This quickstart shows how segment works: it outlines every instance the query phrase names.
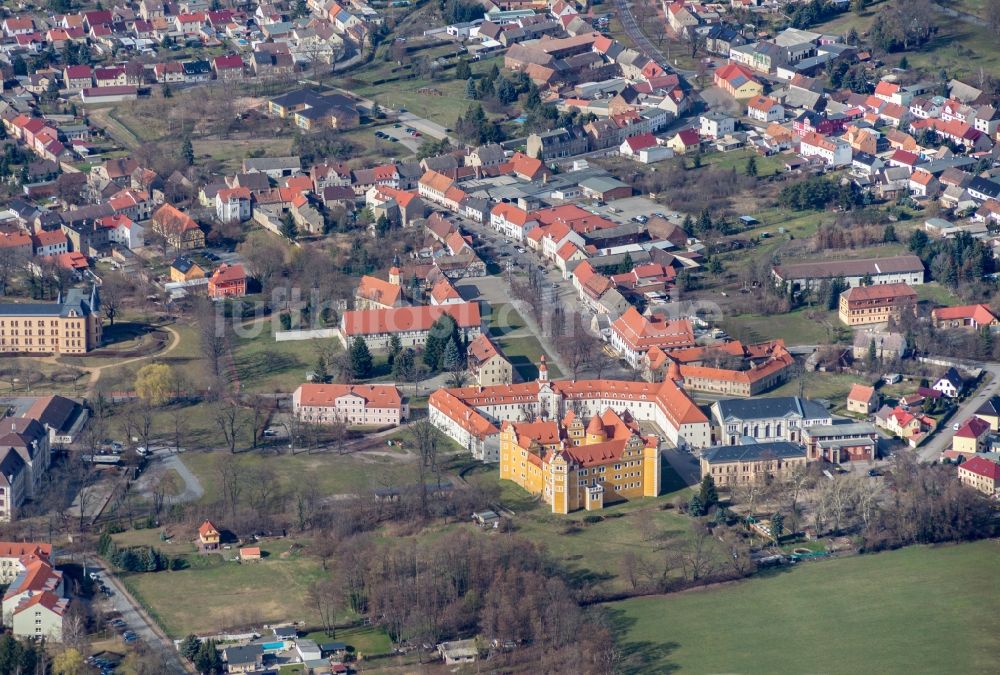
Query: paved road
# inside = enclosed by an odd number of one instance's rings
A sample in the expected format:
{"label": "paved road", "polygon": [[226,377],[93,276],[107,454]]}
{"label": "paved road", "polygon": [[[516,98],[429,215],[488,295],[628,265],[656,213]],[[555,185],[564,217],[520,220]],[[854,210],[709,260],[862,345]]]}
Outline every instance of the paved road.
{"label": "paved road", "polygon": [[980,364],[993,378],[976,395],[966,400],[949,420],[945,428],[941,429],[923,446],[918,449],[918,454],[921,461],[929,462],[939,458],[940,454],[950,447],[955,432],[953,427],[954,423],[961,423],[973,416],[974,412],[990,397],[996,395],[1000,392],[1000,364]]}
{"label": "paved road", "polygon": [[945,7],[936,3],[934,5],[937,10],[952,17],[960,19],[961,21],[982,27],[988,27],[988,22],[976,15],[966,12],[960,11],[950,7]]}
{"label": "paved road", "polygon": [[113,594],[108,601],[125,622],[151,650],[161,658],[162,672],[179,675],[191,672],[186,666],[170,639],[159,630],[119,581],[101,561],[97,561],[101,577],[113,590]]}
{"label": "paved road", "polygon": [[204,489],[199,480],[184,463],[180,457],[173,449],[164,448],[154,451],[156,455],[163,458],[162,465],[167,469],[173,469],[179,474],[184,483],[184,490],[179,494],[165,499],[166,503],[172,505],[196,501],[204,497]]}
{"label": "paved road", "polygon": [[659,50],[646,36],[640,27],[632,12],[629,0],[615,0],[614,4],[618,10],[619,18],[625,32],[642,53],[665,67],[670,68],[667,58]]}

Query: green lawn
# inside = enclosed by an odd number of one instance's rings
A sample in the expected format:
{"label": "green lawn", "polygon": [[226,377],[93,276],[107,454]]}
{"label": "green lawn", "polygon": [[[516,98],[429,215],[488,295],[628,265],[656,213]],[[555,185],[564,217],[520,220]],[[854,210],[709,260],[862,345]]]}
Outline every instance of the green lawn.
{"label": "green lawn", "polygon": [[562,376],[560,369],[555,364],[550,354],[546,353],[538,339],[527,330],[525,320],[512,305],[503,304],[492,307],[488,320],[488,328],[490,335],[498,344],[511,363],[522,381],[531,381],[537,378],[538,374],[537,366],[541,356],[545,353],[548,364],[550,378],[555,379]]}
{"label": "green lawn", "polygon": [[919,301],[924,301],[929,302],[936,306],[951,306],[963,304],[961,299],[956,296],[952,291],[936,282],[932,282],[919,285],[913,287],[917,294]]}
{"label": "green lawn", "polygon": [[331,637],[322,631],[315,632],[305,635],[306,639],[314,640],[318,644],[335,641],[343,642],[354,649],[356,654],[366,655],[371,654],[385,654],[392,650],[392,642],[384,629],[375,627],[360,627],[354,628],[337,630],[335,636]]}
{"label": "green lawn", "polygon": [[265,393],[294,391],[305,379],[307,372],[315,368],[318,356],[317,350],[321,342],[325,351],[333,344],[339,352],[339,341],[331,339],[276,342],[268,324],[258,336],[246,338],[233,337],[230,342],[235,366],[243,390]]}
{"label": "green lawn", "polygon": [[[337,82],[357,95],[374,98],[378,104],[398,110],[402,107],[415,114],[450,128],[461,114],[475,102],[466,98],[466,82],[453,79],[453,70],[446,71],[442,80],[436,80],[423,77],[377,85],[371,84],[376,80],[399,75],[390,71],[397,63],[389,62],[369,67],[353,75],[355,79]],[[474,76],[484,76],[495,63],[502,68],[502,60],[498,56],[469,64]],[[418,52],[419,57],[433,57],[455,49],[450,45]]]}
{"label": "green lawn", "polygon": [[[227,561],[219,554],[192,554],[185,556],[191,567],[186,570],[130,575],[124,577],[131,589],[147,607],[151,607],[162,626],[171,637],[181,637],[192,632],[213,632],[231,626],[257,625],[269,621],[302,620],[315,623],[318,619],[305,600],[308,585],[322,575],[319,563],[299,551],[289,552],[292,540],[281,540],[262,544],[262,551],[269,554],[260,562],[243,564]],[[235,547],[222,553],[228,556],[238,555]]]}
{"label": "green lawn", "polygon": [[835,312],[815,309],[803,309],[785,314],[766,316],[744,314],[726,319],[723,323],[724,329],[733,337],[748,342],[755,342],[781,338],[789,345],[823,344],[837,338],[844,327],[840,323]]}
{"label": "green lawn", "polygon": [[813,673],[996,673],[996,656],[1000,651],[1000,616],[996,611],[1000,598],[994,579],[1000,571],[1000,548],[995,540],[970,544],[936,548],[914,547],[883,554],[805,563],[796,568],[721,588],[654,598],[637,599],[606,605],[613,623],[622,633],[621,648],[632,661],[627,672],[734,673],[790,674]]}
{"label": "green lawn", "polygon": [[[846,397],[854,383],[871,384],[861,377],[856,375],[836,373],[816,372],[804,373],[804,384],[802,390],[808,398],[829,400],[835,409],[846,407]],[[787,396],[798,396],[800,389],[800,380],[796,378],[787,382],[783,385],[764,394],[768,397]]]}
{"label": "green lawn", "polygon": [[747,162],[750,156],[755,157],[757,172],[758,177],[766,177],[780,172],[784,165],[785,157],[781,155],[775,155],[768,157],[760,156],[750,148],[742,148],[729,152],[714,152],[703,155],[702,160],[702,166],[712,165],[718,168],[734,169],[741,174],[745,173]]}
{"label": "green lawn", "polygon": [[320,495],[353,494],[365,493],[380,487],[403,486],[413,484],[416,480],[411,464],[390,456],[377,456],[341,455],[334,452],[312,453],[301,452],[295,455],[264,455],[254,452],[239,453],[231,456],[224,451],[185,453],[182,460],[199,478],[205,490],[204,503],[211,504],[219,497],[219,480],[216,469],[219,455],[245,469],[271,471],[280,489],[291,492],[302,485],[303,477],[307,476]]}
{"label": "green lawn", "polygon": [[[554,559],[568,569],[577,582],[591,586],[598,592],[621,592],[627,590],[627,581],[619,575],[623,553],[630,552],[642,559],[653,562],[663,556],[662,544],[664,540],[687,537],[690,532],[691,519],[675,510],[661,508],[679,496],[691,493],[668,463],[661,464],[661,495],[654,499],[638,499],[611,505],[599,512],[578,511],[568,515],[553,515],[546,505],[510,481],[500,481],[495,467],[478,467],[465,477],[471,482],[484,481],[499,482],[501,489],[500,502],[515,513],[514,524],[516,533],[543,546]],[[587,523],[583,520],[590,515],[600,515],[605,519],[596,523]],[[457,527],[474,527],[463,523]]]}

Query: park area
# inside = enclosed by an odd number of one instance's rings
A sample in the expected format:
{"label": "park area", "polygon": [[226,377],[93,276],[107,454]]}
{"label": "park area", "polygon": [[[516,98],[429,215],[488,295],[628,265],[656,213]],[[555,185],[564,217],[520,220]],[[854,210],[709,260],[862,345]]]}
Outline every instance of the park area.
{"label": "park area", "polygon": [[[622,573],[622,558],[628,552],[640,560],[655,565],[665,554],[665,546],[683,542],[690,536],[692,519],[671,507],[680,496],[686,502],[691,493],[677,473],[664,461],[661,465],[661,495],[654,499],[639,499],[607,506],[599,512],[580,511],[569,515],[552,515],[547,505],[512,482],[499,480],[495,467],[479,466],[464,474],[465,479],[474,484],[480,481],[496,483],[500,486],[499,503],[516,514],[512,521],[515,533],[545,548],[554,561],[566,569],[573,579],[594,594],[620,593],[629,590],[629,583]],[[444,527],[445,532],[455,527],[472,528],[472,523]]]}
{"label": "park area", "polygon": [[996,671],[996,656],[1000,651],[1000,617],[995,610],[1000,601],[994,580],[1000,569],[1000,544],[994,541],[937,547],[916,546],[892,552],[807,563],[737,583],[673,595],[630,600],[604,605],[621,636],[620,645],[638,672],[781,674],[786,673],[984,673]]}

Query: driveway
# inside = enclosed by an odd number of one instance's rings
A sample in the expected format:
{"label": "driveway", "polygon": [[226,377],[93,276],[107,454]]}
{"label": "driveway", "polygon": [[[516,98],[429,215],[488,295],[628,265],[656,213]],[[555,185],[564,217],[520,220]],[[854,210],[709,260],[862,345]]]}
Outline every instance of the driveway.
{"label": "driveway", "polygon": [[164,502],[167,505],[181,504],[198,501],[204,496],[204,489],[199,480],[183,462],[181,458],[172,447],[153,447],[153,456],[160,460],[149,468],[139,480],[136,487],[146,498],[151,498],[155,483],[170,469],[174,470],[180,477],[183,482],[183,490],[177,495],[165,497]]}
{"label": "driveway", "polygon": [[[101,578],[113,589],[113,594],[107,601],[119,613],[129,629],[135,632],[141,641],[146,643],[150,650],[161,658],[160,668],[166,673],[177,675],[190,672],[170,639],[156,627],[120,582],[101,561],[97,561]],[[90,572],[94,570],[93,566],[89,568]]]}
{"label": "driveway", "polygon": [[974,396],[962,403],[954,415],[950,418],[944,428],[939,430],[928,442],[917,450],[920,461],[929,462],[939,458],[940,454],[950,447],[955,432],[953,427],[954,423],[961,423],[973,416],[976,410],[992,396],[996,395],[1000,389],[1000,364],[981,364],[982,368],[990,374],[991,380]]}

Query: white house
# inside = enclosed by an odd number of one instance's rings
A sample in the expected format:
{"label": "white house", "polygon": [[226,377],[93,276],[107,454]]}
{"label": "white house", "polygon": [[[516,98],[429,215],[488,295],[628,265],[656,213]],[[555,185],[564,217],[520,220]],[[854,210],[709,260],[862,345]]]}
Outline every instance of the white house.
{"label": "white house", "polygon": [[565,223],[559,222],[552,225],[542,238],[542,255],[549,260],[556,260],[557,252],[568,242],[572,242],[582,249],[585,247],[585,242],[582,236],[574,231]]}
{"label": "white house", "polygon": [[673,151],[665,146],[659,145],[655,137],[650,132],[633,136],[625,139],[618,150],[622,155],[643,163],[652,163],[673,157]]}
{"label": "white house", "polygon": [[932,388],[937,391],[941,392],[944,396],[951,398],[957,398],[964,389],[964,379],[955,368],[951,367],[934,383]]}
{"label": "white house", "polygon": [[701,115],[699,119],[700,123],[699,133],[702,138],[715,139],[720,138],[735,131],[735,125],[736,121],[734,117],[717,111],[711,111]]}
{"label": "white house", "polygon": [[850,165],[852,161],[852,149],[848,143],[838,138],[825,137],[816,133],[807,133],[800,141],[800,155],[805,158],[818,157],[828,165],[838,167]]}
{"label": "white house", "polygon": [[522,209],[509,203],[499,203],[490,211],[490,224],[497,232],[514,241],[523,242],[527,233],[538,226],[538,222]]}
{"label": "white house", "polygon": [[783,106],[776,100],[767,96],[759,95],[748,100],[746,113],[749,118],[762,123],[767,123],[783,120],[785,112]]}
{"label": "white house", "polygon": [[116,243],[130,250],[141,248],[144,244],[144,227],[123,213],[112,216],[107,216],[100,221],[101,225],[107,228],[109,241]]}
{"label": "white house", "polygon": [[251,193],[248,187],[237,187],[233,188],[220,189],[217,193],[215,203],[217,216],[221,222],[242,222],[251,219]]}

